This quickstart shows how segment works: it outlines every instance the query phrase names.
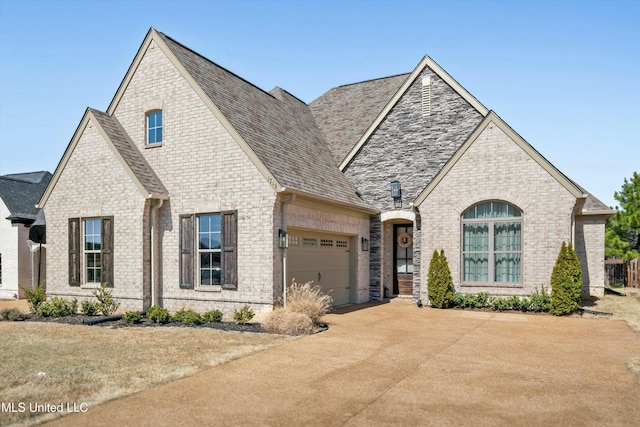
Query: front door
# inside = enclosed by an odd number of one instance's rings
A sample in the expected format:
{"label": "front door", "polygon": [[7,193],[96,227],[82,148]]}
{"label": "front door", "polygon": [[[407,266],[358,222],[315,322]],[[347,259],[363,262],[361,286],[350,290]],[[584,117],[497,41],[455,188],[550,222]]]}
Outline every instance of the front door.
{"label": "front door", "polygon": [[397,295],[413,295],[413,229],[412,225],[396,224],[394,226],[394,287],[393,292]]}

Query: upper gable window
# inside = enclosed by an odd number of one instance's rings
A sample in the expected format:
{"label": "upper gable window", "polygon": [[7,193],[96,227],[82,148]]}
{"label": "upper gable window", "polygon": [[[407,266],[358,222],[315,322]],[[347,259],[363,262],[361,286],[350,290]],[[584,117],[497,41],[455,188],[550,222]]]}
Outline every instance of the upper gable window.
{"label": "upper gable window", "polygon": [[152,111],[146,114],[147,141],[149,145],[162,143],[163,139],[163,119],[161,110],[155,110],[157,111]]}

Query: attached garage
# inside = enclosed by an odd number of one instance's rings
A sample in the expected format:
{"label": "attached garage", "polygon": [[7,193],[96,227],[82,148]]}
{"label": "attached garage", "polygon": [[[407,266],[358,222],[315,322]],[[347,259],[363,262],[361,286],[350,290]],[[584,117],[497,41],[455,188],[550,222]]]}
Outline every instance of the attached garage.
{"label": "attached garage", "polygon": [[289,248],[287,252],[287,279],[289,283],[294,279],[298,283],[305,283],[311,281],[316,285],[320,286],[322,290],[333,298],[333,306],[346,305],[352,301],[350,296],[355,290],[355,286],[351,286],[353,271],[351,257],[352,237],[348,236],[289,229]]}

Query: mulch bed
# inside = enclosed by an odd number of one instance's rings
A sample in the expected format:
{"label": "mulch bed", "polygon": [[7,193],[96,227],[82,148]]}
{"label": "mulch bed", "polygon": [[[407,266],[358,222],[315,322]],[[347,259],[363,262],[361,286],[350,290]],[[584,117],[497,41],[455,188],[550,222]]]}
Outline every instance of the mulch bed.
{"label": "mulch bed", "polygon": [[[264,332],[260,323],[237,324],[234,322],[217,322],[205,323],[201,325],[187,325],[180,322],[171,322],[164,324],[159,324],[151,321],[146,318],[142,318],[140,323],[136,324],[130,324],[125,322],[121,319],[117,320],[112,320],[94,324],[91,326],[98,327],[118,328],[129,327],[180,327],[207,328],[227,331],[260,333]],[[85,325],[85,320],[99,319],[104,316],[89,316],[81,314],[76,314],[57,318],[51,317],[38,317],[31,315],[24,321],[43,322],[76,325]]]}

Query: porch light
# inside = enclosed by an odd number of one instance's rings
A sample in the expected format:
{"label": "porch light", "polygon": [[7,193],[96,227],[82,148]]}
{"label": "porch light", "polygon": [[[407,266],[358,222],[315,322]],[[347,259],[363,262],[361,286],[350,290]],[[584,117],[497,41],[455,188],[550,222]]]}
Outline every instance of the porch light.
{"label": "porch light", "polygon": [[395,180],[394,179],[391,183],[391,197],[393,198],[394,202],[394,207],[398,208],[402,206],[401,191],[401,186],[399,181]]}
{"label": "porch light", "polygon": [[361,243],[362,251],[368,251],[370,250],[370,246],[369,239],[362,237],[361,239]]}
{"label": "porch light", "polygon": [[286,230],[280,229],[279,230],[279,247],[280,249],[284,249],[288,248],[288,234]]}

